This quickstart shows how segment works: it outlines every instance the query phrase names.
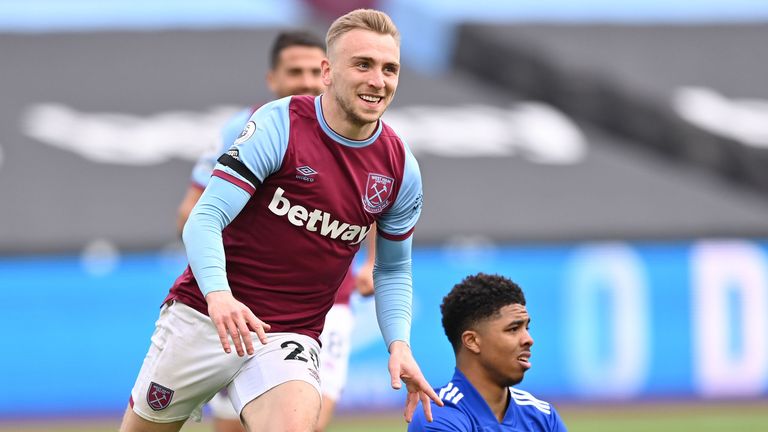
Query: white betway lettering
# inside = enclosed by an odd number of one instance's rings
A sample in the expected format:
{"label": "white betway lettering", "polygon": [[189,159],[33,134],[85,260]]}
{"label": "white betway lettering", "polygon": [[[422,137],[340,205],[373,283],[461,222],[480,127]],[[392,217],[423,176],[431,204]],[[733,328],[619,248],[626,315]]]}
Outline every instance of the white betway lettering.
{"label": "white betway lettering", "polygon": [[321,235],[326,236],[330,234],[331,238],[337,238],[341,233],[347,229],[350,225],[346,223],[339,225],[339,221],[335,220],[330,220],[331,216],[328,212],[324,212],[322,222]]}
{"label": "white betway lettering", "polygon": [[330,213],[317,209],[310,211],[306,208],[298,204],[292,206],[289,200],[283,196],[285,191],[278,186],[268,207],[276,216],[286,216],[289,222],[295,226],[304,226],[309,232],[318,232],[317,222],[321,222],[320,230],[319,232],[322,236],[349,242],[354,245],[363,241],[371,229],[370,225],[366,226],[354,225],[334,219]]}

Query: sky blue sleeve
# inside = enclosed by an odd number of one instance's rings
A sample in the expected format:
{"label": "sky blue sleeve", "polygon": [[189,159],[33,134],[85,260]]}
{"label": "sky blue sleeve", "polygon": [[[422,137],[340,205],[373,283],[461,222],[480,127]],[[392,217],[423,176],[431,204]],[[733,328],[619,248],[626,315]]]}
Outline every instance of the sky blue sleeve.
{"label": "sky blue sleeve", "polygon": [[217,159],[231,147],[234,141],[240,134],[250,117],[252,112],[250,107],[239,112],[229,119],[221,131],[219,139],[215,147],[203,153],[197,161],[193,168],[191,176],[191,181],[202,188],[206,186],[217,163]]}
{"label": "sky blue sleeve", "polygon": [[[255,188],[266,178],[280,169],[288,144],[290,121],[289,109],[291,97],[286,97],[264,105],[255,112],[245,124],[242,130],[226,153],[231,159],[227,162],[220,162],[238,172],[239,177]],[[247,172],[240,172],[243,168]],[[236,166],[242,164],[242,167]]]}
{"label": "sky blue sleeve", "polygon": [[402,184],[397,198],[395,202],[377,221],[377,228],[383,237],[393,239],[400,239],[409,236],[416,224],[420,216],[423,202],[422,182],[418,163],[406,146],[407,151]]}
{"label": "sky blue sleeve", "polygon": [[225,257],[222,236],[222,231],[237,215],[244,207],[250,198],[250,194],[236,185],[218,177],[211,177],[210,181],[191,213],[187,222],[184,227],[182,236],[190,266],[204,296],[213,291],[230,290],[226,276]]}
{"label": "sky blue sleeve", "polygon": [[410,339],[412,292],[412,281],[411,258],[412,236],[400,241],[393,241],[379,236],[376,240],[376,256],[373,274],[376,312],[378,323],[387,347],[394,341],[399,340],[409,343]]}

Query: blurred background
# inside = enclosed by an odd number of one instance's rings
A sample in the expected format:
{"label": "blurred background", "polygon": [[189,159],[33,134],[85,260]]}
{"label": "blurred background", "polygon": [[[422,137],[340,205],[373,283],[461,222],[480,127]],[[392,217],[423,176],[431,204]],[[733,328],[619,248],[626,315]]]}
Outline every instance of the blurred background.
{"label": "blurred background", "polygon": [[[243,106],[270,100],[264,81],[271,40],[280,29],[309,28],[322,35],[334,17],[360,6],[388,11],[402,32],[402,73],[398,93],[385,118],[410,145],[422,168],[426,205],[415,235],[413,348],[429,382],[438,387],[450,379],[455,359],[440,325],[440,299],[466,275],[480,271],[508,275],[525,289],[533,324],[533,366],[520,387],[557,406],[571,430],[768,431],[768,3],[760,0],[547,0],[346,0],[215,0],[185,1],[0,0],[0,326],[3,330],[0,361],[0,430],[115,430],[149,342],[160,303],[187,261],[175,230],[176,208],[187,186],[194,159],[214,145],[222,122]],[[375,321],[372,300],[353,298],[356,319],[349,382],[340,402],[337,430],[404,430],[400,415],[404,395],[389,389],[385,349]],[[183,430],[210,430],[204,424]]]}

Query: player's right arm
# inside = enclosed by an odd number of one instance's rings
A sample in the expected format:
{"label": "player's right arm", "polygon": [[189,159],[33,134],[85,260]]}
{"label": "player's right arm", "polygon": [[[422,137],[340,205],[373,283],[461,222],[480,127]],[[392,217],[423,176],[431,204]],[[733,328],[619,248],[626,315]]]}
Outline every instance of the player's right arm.
{"label": "player's right arm", "polygon": [[208,304],[208,314],[216,327],[225,353],[231,352],[229,340],[233,340],[237,354],[243,356],[245,352],[252,355],[253,349],[249,328],[257,333],[262,343],[266,343],[266,333],[269,329],[269,325],[260,321],[247,307],[233,297],[226,277],[225,260],[222,231],[239,213],[246,205],[251,195],[240,186],[218,177],[213,177],[193,209],[183,231],[183,238],[190,266],[204,296]]}
{"label": "player's right arm", "polygon": [[279,169],[287,147],[288,129],[288,106],[291,98],[285,98],[266,105],[252,116],[232,148],[221,157],[205,190],[192,211],[183,231],[183,238],[192,271],[208,304],[209,316],[216,326],[224,351],[230,353],[229,341],[231,337],[238,355],[253,354],[253,347],[249,329],[257,333],[262,343],[266,343],[266,333],[270,326],[260,321],[247,307],[233,297],[227,280],[222,231],[242,210],[261,182]]}

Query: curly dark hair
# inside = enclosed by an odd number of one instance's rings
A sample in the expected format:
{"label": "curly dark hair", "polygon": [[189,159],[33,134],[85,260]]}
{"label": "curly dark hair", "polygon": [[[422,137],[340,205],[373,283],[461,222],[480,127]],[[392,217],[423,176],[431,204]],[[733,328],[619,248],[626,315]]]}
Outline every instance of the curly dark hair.
{"label": "curly dark hair", "polygon": [[275,69],[279,62],[279,57],[284,49],[294,46],[301,46],[313,48],[318,48],[324,51],[326,49],[324,40],[315,34],[305,31],[298,30],[300,31],[286,31],[279,33],[272,45],[270,59],[271,68]]}
{"label": "curly dark hair", "polygon": [[498,275],[490,275],[482,273],[466,277],[461,283],[455,285],[449,293],[444,297],[441,305],[442,323],[445,332],[456,353],[461,345],[461,335],[465,331],[481,321],[498,315],[504,306],[515,304],[525,305],[526,301],[522,290],[516,283],[505,277]]}

